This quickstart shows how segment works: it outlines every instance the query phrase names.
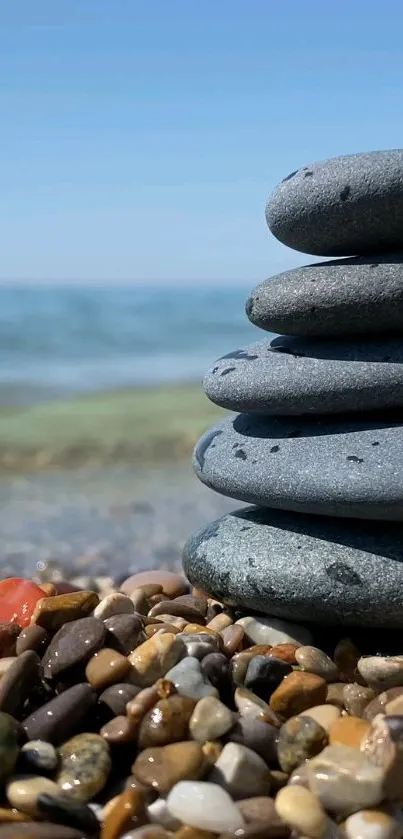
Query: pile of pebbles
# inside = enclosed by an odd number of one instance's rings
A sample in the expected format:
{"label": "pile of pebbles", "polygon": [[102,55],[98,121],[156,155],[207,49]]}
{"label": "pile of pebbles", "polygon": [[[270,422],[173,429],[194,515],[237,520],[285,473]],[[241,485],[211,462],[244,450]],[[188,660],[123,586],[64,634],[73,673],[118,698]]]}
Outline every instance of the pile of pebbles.
{"label": "pile of pebbles", "polygon": [[184,578],[166,571],[147,571],[132,576],[105,596],[64,583],[43,584],[43,595],[24,616],[24,629],[13,620],[0,624],[0,839],[215,839],[255,839],[306,837],[313,839],[401,839],[403,829],[403,655],[362,655],[353,638],[288,622],[235,611],[197,589],[191,589]]}

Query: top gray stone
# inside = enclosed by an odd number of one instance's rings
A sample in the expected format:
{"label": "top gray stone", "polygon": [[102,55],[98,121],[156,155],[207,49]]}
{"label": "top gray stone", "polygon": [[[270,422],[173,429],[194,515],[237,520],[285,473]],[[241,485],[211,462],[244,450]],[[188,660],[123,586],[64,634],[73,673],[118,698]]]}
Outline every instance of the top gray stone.
{"label": "top gray stone", "polygon": [[403,250],[403,149],[394,149],[339,157],[305,167],[290,174],[277,186],[269,199],[266,209],[266,219],[271,232],[284,244],[296,250],[311,254],[327,256],[345,256]]}

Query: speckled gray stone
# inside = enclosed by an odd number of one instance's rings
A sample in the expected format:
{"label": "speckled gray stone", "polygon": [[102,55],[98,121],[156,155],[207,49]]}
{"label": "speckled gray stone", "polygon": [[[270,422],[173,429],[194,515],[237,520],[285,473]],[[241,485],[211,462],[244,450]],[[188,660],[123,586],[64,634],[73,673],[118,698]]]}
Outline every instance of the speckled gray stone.
{"label": "speckled gray stone", "polygon": [[223,494],[249,503],[300,512],[361,518],[403,520],[403,410],[382,413],[382,420],[375,414],[361,414],[354,417],[342,415],[338,418],[315,418],[261,417],[249,414],[229,416],[207,432],[199,441],[195,449],[193,462],[198,477],[211,488]]}
{"label": "speckled gray stone", "polygon": [[246,313],[252,323],[270,332],[301,336],[314,336],[328,338],[332,336],[356,336],[368,333],[403,331],[403,254],[383,254],[375,258],[361,257],[343,260],[333,260],[300,267],[280,274],[259,284],[252,292],[246,303]]}
{"label": "speckled gray stone", "polygon": [[283,336],[230,353],[217,361],[203,378],[206,395],[215,403],[230,410],[269,415],[283,414],[288,415],[315,414],[403,407],[403,340],[382,339],[347,343]]}
{"label": "speckled gray stone", "polygon": [[403,580],[403,545],[401,525],[395,523],[350,521],[314,516],[305,516],[282,511],[247,508],[228,515],[212,523],[188,540],[184,550],[184,569],[190,581],[226,603],[288,619],[321,623],[386,627],[403,627],[403,602],[401,595]]}
{"label": "speckled gray stone", "polygon": [[266,219],[271,232],[284,244],[296,250],[312,254],[331,256],[352,255],[403,249],[403,149],[396,149],[344,156],[312,164],[289,174],[275,189],[269,199],[266,209]]}

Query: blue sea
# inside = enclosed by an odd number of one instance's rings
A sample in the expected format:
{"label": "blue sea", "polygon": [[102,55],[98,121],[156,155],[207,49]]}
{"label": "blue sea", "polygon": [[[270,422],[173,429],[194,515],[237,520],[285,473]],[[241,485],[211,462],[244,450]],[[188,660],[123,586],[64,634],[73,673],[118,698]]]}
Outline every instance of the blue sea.
{"label": "blue sea", "polygon": [[151,384],[199,380],[208,366],[220,355],[259,339],[264,335],[247,321],[244,309],[246,299],[253,282],[246,288],[183,287],[164,288],[23,286],[10,283],[0,287],[0,404],[20,404],[105,390]]}

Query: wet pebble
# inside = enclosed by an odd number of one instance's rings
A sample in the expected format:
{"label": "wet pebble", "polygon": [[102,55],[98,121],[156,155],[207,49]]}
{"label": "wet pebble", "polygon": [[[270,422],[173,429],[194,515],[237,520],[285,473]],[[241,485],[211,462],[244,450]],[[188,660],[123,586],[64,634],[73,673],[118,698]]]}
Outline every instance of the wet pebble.
{"label": "wet pebble", "polygon": [[144,798],[138,789],[128,789],[117,796],[107,814],[104,812],[104,822],[101,834],[101,839],[118,839],[122,836],[124,831],[134,830],[147,822]]}
{"label": "wet pebble", "polygon": [[364,710],[363,715],[365,719],[372,720],[380,713],[386,714],[393,713],[393,708],[397,706],[394,704],[398,699],[399,705],[403,695],[403,687],[395,687],[381,692],[368,702]]}
{"label": "wet pebble", "polygon": [[277,751],[279,764],[283,771],[290,773],[306,760],[312,758],[324,749],[328,744],[328,735],[324,728],[311,717],[301,715],[293,717],[286,721],[281,728],[278,735]]}
{"label": "wet pebble", "polygon": [[383,769],[377,766],[371,761],[358,749],[342,745],[332,745],[325,748],[320,754],[309,761],[307,765],[308,780],[311,791],[318,797],[325,809],[339,817],[345,816],[362,809],[376,806],[383,800],[385,775]]}
{"label": "wet pebble", "polygon": [[66,796],[86,803],[103,789],[111,768],[111,759],[108,744],[99,734],[83,733],[77,735],[66,742],[59,749],[60,767],[57,777],[57,783]]}
{"label": "wet pebble", "polygon": [[60,796],[60,788],[55,782],[44,776],[34,775],[19,775],[11,778],[6,786],[6,793],[7,799],[11,806],[22,812],[34,817],[40,815],[37,805],[38,797],[42,794],[47,794],[55,796]]}
{"label": "wet pebble", "polygon": [[197,634],[181,633],[179,636],[185,645],[188,656],[197,658],[198,660],[202,660],[205,656],[213,653],[220,652],[222,644],[219,634],[215,637],[207,634]]}
{"label": "wet pebble", "polygon": [[341,716],[341,710],[339,706],[330,703],[328,704],[319,705],[308,708],[303,711],[303,715],[311,717],[328,732],[330,728]]}
{"label": "wet pebble", "polygon": [[124,715],[126,711],[126,704],[130,701],[139,693],[140,689],[137,687],[128,683],[117,683],[105,689],[101,694],[98,701],[100,706],[106,706],[113,715],[114,716]]}
{"label": "wet pebble", "polygon": [[144,748],[156,746],[163,746],[176,741],[186,740],[189,736],[189,721],[196,705],[196,699],[179,695],[173,695],[167,698],[159,700],[146,714],[142,720],[138,737],[139,747]]}
{"label": "wet pebble", "polygon": [[119,614],[133,614],[135,610],[134,604],[130,597],[124,594],[118,592],[114,592],[109,594],[100,601],[94,610],[94,617],[104,620]]}
{"label": "wet pebble", "polygon": [[181,576],[168,571],[158,570],[152,570],[137,573],[127,578],[120,587],[121,591],[130,595],[133,589],[141,588],[150,584],[156,584],[161,587],[163,593],[169,597],[176,597],[186,593],[187,589],[187,584],[185,579]]}
{"label": "wet pebble", "polygon": [[329,743],[332,745],[343,745],[360,748],[361,742],[363,738],[367,733],[370,727],[370,722],[354,716],[346,716],[340,718],[332,724],[329,730]]}
{"label": "wet pebble", "polygon": [[357,666],[359,672],[367,684],[377,692],[398,686],[403,686],[403,656],[366,656],[360,658]]}
{"label": "wet pebble", "polygon": [[270,701],[270,706],[277,714],[286,719],[292,716],[300,714],[314,705],[324,703],[327,691],[327,683],[323,678],[310,673],[299,671],[294,671],[284,679],[271,696]]}
{"label": "wet pebble", "polygon": [[133,667],[134,673],[133,677],[138,685],[142,687],[150,686],[158,679],[165,676],[170,669],[186,654],[186,648],[183,642],[175,635],[171,633],[167,633],[163,635],[156,635],[146,641],[136,648],[129,656],[129,660]]}
{"label": "wet pebble", "polygon": [[86,617],[66,624],[56,633],[49,645],[43,659],[44,674],[46,678],[54,679],[64,677],[75,668],[85,666],[89,660],[104,644],[106,633],[106,629],[103,622],[93,617]]}
{"label": "wet pebble", "polygon": [[48,702],[40,706],[24,720],[23,725],[28,740],[45,740],[57,746],[78,731],[87,714],[95,703],[96,697],[90,686],[86,683],[80,683],[69,688]]}
{"label": "wet pebble", "polygon": [[77,829],[91,835],[97,835],[99,828],[99,823],[91,808],[84,804],[78,802],[67,800],[60,795],[54,795],[47,793],[42,793],[38,796],[36,807],[38,814],[47,820]]}
{"label": "wet pebble", "polygon": [[0,658],[9,657],[14,657],[16,654],[16,645],[21,629],[17,623],[13,622],[0,622]]}
{"label": "wet pebble", "polygon": [[264,795],[268,795],[270,788],[270,773],[266,763],[260,756],[250,749],[238,743],[230,742],[225,745],[210,774],[209,780],[225,788],[234,799]]}
{"label": "wet pebble", "polygon": [[42,656],[49,643],[50,639],[49,633],[41,626],[32,625],[34,626],[29,626],[22,630],[17,639],[16,644],[16,653],[18,656],[27,651],[32,650]]}
{"label": "wet pebble", "polygon": [[183,780],[198,780],[203,776],[208,765],[204,754],[200,745],[194,741],[184,741],[182,742],[172,743],[163,747],[145,749],[140,753],[132,767],[132,772],[143,783],[153,787],[161,796],[166,796],[175,784]]}
{"label": "wet pebble", "polygon": [[316,647],[312,646],[303,646],[296,649],[295,656],[297,662],[303,670],[317,675],[329,682],[333,682],[337,680],[338,676],[338,669],[334,662],[323,651]]}
{"label": "wet pebble", "polygon": [[239,714],[243,717],[259,718],[276,726],[280,726],[280,719],[274,711],[264,700],[257,696],[251,691],[245,688],[238,687],[235,691],[234,696],[234,701]]}
{"label": "wet pebble", "polygon": [[303,644],[307,645],[312,643],[312,636],[309,630],[303,627],[284,620],[268,617],[247,616],[236,621],[236,624],[242,626],[249,641],[255,644],[269,644],[273,646],[280,644],[287,643],[295,644],[299,646]]}
{"label": "wet pebble", "polygon": [[244,826],[244,820],[238,808],[226,791],[216,784],[203,781],[196,782],[188,781],[183,781],[174,786],[167,798],[168,811],[182,822],[191,826],[216,833],[227,831],[236,830]]}
{"label": "wet pebble", "polygon": [[37,773],[46,772],[51,772],[55,770],[58,764],[58,756],[56,750],[52,744],[44,740],[31,740],[24,744],[21,749],[21,760],[26,768],[30,770],[34,769]]}
{"label": "wet pebble", "polygon": [[275,658],[258,655],[251,658],[248,665],[244,680],[244,686],[268,702],[274,690],[279,687],[284,677],[292,673],[292,666],[286,662]]}
{"label": "wet pebble", "polygon": [[176,665],[166,672],[166,678],[174,684],[179,694],[193,698],[198,699],[209,695],[216,696],[218,692],[207,680],[203,674],[199,660],[190,656],[183,659]]}
{"label": "wet pebble", "polygon": [[111,647],[124,655],[129,655],[134,649],[145,641],[146,637],[143,631],[143,625],[139,615],[131,614],[117,614],[103,621],[107,632],[105,643],[108,647]]}
{"label": "wet pebble", "polygon": [[209,740],[218,739],[227,733],[234,725],[237,719],[235,714],[217,698],[213,696],[206,696],[199,700],[193,712],[189,722],[189,732],[193,739],[203,743]]}
{"label": "wet pebble", "polygon": [[368,725],[368,729],[360,743],[361,752],[376,766],[384,771],[384,792],[387,800],[403,804],[403,716],[386,716],[379,714],[369,723],[362,721],[363,725]]}
{"label": "wet pebble", "polygon": [[96,690],[103,690],[107,687],[121,681],[128,676],[131,670],[131,665],[128,658],[110,648],[105,647],[100,650],[91,658],[86,667],[85,674],[90,685]]}
{"label": "wet pebble", "polygon": [[31,620],[31,624],[40,626],[52,634],[56,633],[65,623],[87,617],[91,614],[99,602],[99,596],[93,591],[77,591],[64,594],[61,594],[50,597],[45,597],[37,601]]}
{"label": "wet pebble", "polygon": [[401,819],[386,811],[373,809],[371,810],[362,810],[351,815],[347,818],[343,824],[343,833],[346,839],[400,839],[403,835],[403,827]]}
{"label": "wet pebble", "polygon": [[372,689],[354,682],[349,684],[344,684],[343,694],[344,704],[348,713],[358,717],[362,717],[366,708],[376,695]]}
{"label": "wet pebble", "polygon": [[6,713],[0,711],[0,782],[4,782],[13,772],[16,764],[19,752],[18,731],[14,718]]}
{"label": "wet pebble", "polygon": [[278,765],[277,748],[277,742],[279,729],[261,719],[247,716],[245,717],[240,717],[233,728],[228,732],[225,739],[229,742],[232,742],[241,744],[252,750],[262,757],[269,767],[274,767]]}
{"label": "wet pebble", "polygon": [[242,650],[245,633],[243,628],[239,625],[231,625],[221,631],[221,636],[223,640],[223,648],[226,655],[231,656],[236,652]]}
{"label": "wet pebble", "polygon": [[230,677],[229,662],[227,657],[221,653],[210,653],[201,661],[201,670],[204,680],[212,685],[217,690],[222,701],[228,704],[231,700],[233,693],[233,686]]}
{"label": "wet pebble", "polygon": [[297,785],[293,785],[282,788],[277,795],[275,801],[275,807],[280,818],[299,834],[310,839],[323,839],[326,828],[326,815],[320,802],[316,796],[309,790]]}
{"label": "wet pebble", "polygon": [[11,715],[18,717],[22,709],[24,704],[33,688],[39,684],[41,673],[40,666],[41,662],[37,654],[33,651],[26,651],[17,657],[7,669],[7,671],[0,680],[0,710]]}

